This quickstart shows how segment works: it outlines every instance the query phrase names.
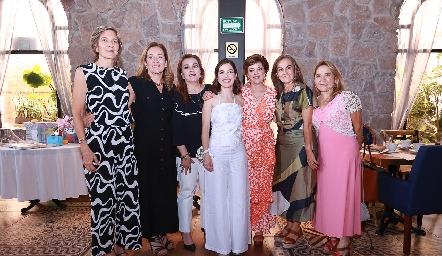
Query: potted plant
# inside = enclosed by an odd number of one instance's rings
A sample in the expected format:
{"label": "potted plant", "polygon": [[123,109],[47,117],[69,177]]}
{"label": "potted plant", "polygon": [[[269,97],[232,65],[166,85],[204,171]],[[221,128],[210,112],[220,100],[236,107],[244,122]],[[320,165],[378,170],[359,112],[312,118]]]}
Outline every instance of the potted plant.
{"label": "potted plant", "polygon": [[[16,118],[15,123],[21,123],[26,122],[34,119],[39,121],[43,119],[45,111],[46,110],[44,101],[42,97],[32,93],[25,96],[23,94],[19,94],[17,98],[13,99],[15,104]],[[39,65],[35,65],[32,70],[25,70],[23,73],[23,81],[27,84],[34,89],[44,86],[49,86],[52,82],[52,76],[41,73],[41,69]]]}

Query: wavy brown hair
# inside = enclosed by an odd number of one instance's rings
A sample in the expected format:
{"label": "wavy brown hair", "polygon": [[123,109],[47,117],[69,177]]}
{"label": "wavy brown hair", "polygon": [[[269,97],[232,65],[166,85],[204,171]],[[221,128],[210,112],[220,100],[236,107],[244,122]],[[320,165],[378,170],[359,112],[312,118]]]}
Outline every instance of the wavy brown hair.
{"label": "wavy brown hair", "polygon": [[247,57],[243,64],[242,71],[244,75],[247,75],[249,67],[257,63],[261,63],[262,64],[265,71],[265,73],[266,75],[269,69],[269,64],[267,60],[263,55],[259,54],[254,54],[248,57]]}
{"label": "wavy brown hair", "polygon": [[119,47],[116,58],[113,61],[113,65],[116,66],[121,67],[121,62],[120,58],[122,50],[122,42],[120,37],[117,31],[114,27],[110,26],[99,26],[93,30],[90,40],[90,45],[94,55],[93,61],[95,62],[99,60],[99,55],[98,51],[96,51],[101,34],[105,31],[110,30],[114,32],[116,34],[119,45]]}
{"label": "wavy brown hair", "polygon": [[277,98],[279,98],[283,92],[284,88],[283,82],[279,79],[277,74],[279,62],[284,59],[287,59],[291,61],[294,68],[294,81],[295,83],[299,82],[300,83],[305,84],[303,76],[300,68],[297,63],[293,57],[289,55],[284,54],[280,56],[275,60],[275,61],[272,68],[271,77],[273,84],[277,92]]}
{"label": "wavy brown hair", "polygon": [[216,66],[215,69],[215,77],[213,81],[210,89],[214,94],[218,94],[221,90],[221,85],[218,81],[218,75],[220,67],[225,64],[230,64],[233,68],[236,76],[235,80],[233,84],[233,92],[236,96],[237,95],[241,93],[241,87],[242,85],[240,80],[238,76],[238,72],[235,64],[232,60],[225,58],[221,60],[220,60]]}
{"label": "wavy brown hair", "polygon": [[184,60],[192,58],[196,60],[199,66],[201,74],[201,76],[198,81],[200,85],[201,84],[203,83],[205,76],[205,72],[203,67],[202,66],[200,58],[196,55],[192,54],[186,54],[182,55],[178,63],[177,70],[177,79],[178,81],[177,86],[175,90],[181,95],[181,99],[182,99],[184,103],[191,103],[191,100],[188,92],[187,85],[184,79],[181,74],[182,74],[182,63]]}
{"label": "wavy brown hair", "polygon": [[151,42],[146,48],[143,52],[140,58],[139,65],[136,75],[136,77],[141,78],[145,78],[145,80],[151,80],[151,78],[148,73],[148,71],[145,65],[145,62],[147,57],[147,53],[150,49],[154,47],[158,47],[162,49],[167,65],[167,66],[163,71],[161,82],[166,84],[166,89],[171,90],[173,86],[174,78],[174,74],[172,70],[169,56],[166,48],[163,44],[156,42]]}
{"label": "wavy brown hair", "polygon": [[343,77],[339,69],[333,62],[324,60],[318,63],[315,68],[313,76],[313,83],[315,86],[315,90],[317,94],[317,96],[321,95],[321,93],[317,88],[315,84],[315,80],[317,69],[322,66],[326,66],[329,67],[334,77],[335,81],[335,83],[332,90],[333,90],[331,97],[329,100],[330,101],[334,99],[334,97],[340,93],[345,90],[344,82],[343,81]]}

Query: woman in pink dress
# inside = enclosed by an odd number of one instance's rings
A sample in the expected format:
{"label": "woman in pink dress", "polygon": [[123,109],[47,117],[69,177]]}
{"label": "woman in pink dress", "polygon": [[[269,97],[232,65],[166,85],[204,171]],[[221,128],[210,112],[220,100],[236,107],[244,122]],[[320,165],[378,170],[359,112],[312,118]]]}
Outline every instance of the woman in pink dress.
{"label": "woman in pink dress", "polygon": [[352,249],[352,235],[361,234],[360,206],[361,202],[361,160],[359,150],[362,143],[362,109],[359,97],[349,91],[344,91],[343,77],[334,63],[327,61],[322,61],[317,64],[314,74],[314,80],[315,88],[318,94],[318,106],[313,113],[313,124],[317,132],[319,152],[318,157],[317,188],[315,217],[313,222],[316,230],[330,237],[324,248],[336,255],[351,255]]}

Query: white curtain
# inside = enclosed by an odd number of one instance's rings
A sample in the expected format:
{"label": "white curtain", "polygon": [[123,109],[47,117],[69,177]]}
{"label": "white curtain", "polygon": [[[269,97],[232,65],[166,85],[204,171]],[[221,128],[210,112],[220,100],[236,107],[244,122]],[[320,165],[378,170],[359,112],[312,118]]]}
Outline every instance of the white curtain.
{"label": "white curtain", "polygon": [[218,62],[218,55],[214,50],[218,44],[218,31],[217,27],[218,23],[218,0],[209,0],[205,1],[199,0],[189,0],[187,5],[184,11],[183,20],[184,42],[184,53],[190,53],[199,56],[206,74],[205,83],[212,83],[214,77],[213,72],[214,68]]}
{"label": "white curtain", "polygon": [[[276,58],[282,54],[282,21],[280,6],[278,0],[248,0],[246,4],[245,31],[246,31],[245,44],[245,57],[258,53],[266,57],[267,61],[269,62],[270,68],[268,75],[269,77],[272,66]],[[269,78],[266,84],[271,85],[270,79]]]}
{"label": "white curtain", "polygon": [[392,116],[392,129],[402,129],[412,107],[420,88],[422,79],[432,47],[438,23],[442,8],[442,0],[428,0],[424,1],[416,0],[408,0],[402,5],[399,21],[400,29],[398,35],[398,44],[399,52],[397,58],[397,68],[395,82],[395,97],[394,110]]}
{"label": "white curtain", "polygon": [[65,115],[72,116],[72,108],[71,104],[72,100],[72,95],[70,75],[70,64],[67,52],[68,46],[68,37],[67,20],[66,15],[59,0],[43,0],[39,1],[33,0],[28,0],[33,14],[39,37],[43,50],[43,52],[47,60],[50,72],[52,76],[53,82],[60,100],[61,108]]}
{"label": "white curtain", "polygon": [[11,53],[13,33],[15,25],[15,18],[18,4],[18,0],[0,0],[0,96],[1,94],[9,59]]}

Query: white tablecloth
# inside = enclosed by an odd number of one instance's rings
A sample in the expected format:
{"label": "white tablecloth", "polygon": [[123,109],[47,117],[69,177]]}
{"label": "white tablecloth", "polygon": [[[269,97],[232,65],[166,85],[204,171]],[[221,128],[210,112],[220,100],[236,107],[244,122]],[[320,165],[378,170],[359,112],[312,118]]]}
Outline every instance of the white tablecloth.
{"label": "white tablecloth", "polygon": [[2,199],[9,199],[16,198],[20,201],[24,201],[36,199],[43,201],[49,201],[53,199],[63,200],[67,198],[75,198],[81,195],[87,195],[88,193],[85,181],[81,156],[78,144],[70,144],[58,147],[34,149],[22,150],[0,147],[0,195]]}

